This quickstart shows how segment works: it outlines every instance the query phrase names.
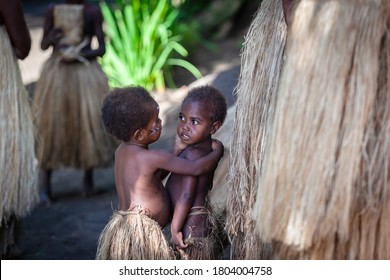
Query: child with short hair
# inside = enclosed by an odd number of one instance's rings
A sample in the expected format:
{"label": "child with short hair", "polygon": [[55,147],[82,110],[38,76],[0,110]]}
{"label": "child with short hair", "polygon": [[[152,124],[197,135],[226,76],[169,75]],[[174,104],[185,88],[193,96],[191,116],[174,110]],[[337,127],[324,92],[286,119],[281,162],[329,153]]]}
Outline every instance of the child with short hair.
{"label": "child with short hair", "polygon": [[[171,174],[166,184],[166,187],[171,200],[171,204],[174,210],[171,226],[172,242],[180,254],[180,258],[185,259],[216,259],[221,249],[221,243],[218,239],[217,224],[207,197],[212,187],[213,178],[215,169],[207,173],[200,175],[184,175],[176,173]],[[212,152],[212,137],[222,125],[227,113],[227,106],[225,98],[217,89],[211,86],[201,86],[191,90],[182,102],[181,111],[179,114],[179,122],[177,128],[177,133],[181,140],[187,147],[180,153],[179,157],[185,159],[192,160],[196,160],[205,156]]]}
{"label": "child with short hair", "polygon": [[119,210],[115,211],[110,221],[103,231],[99,239],[97,259],[174,259],[173,253],[162,232],[161,228],[168,224],[170,219],[170,201],[167,193],[162,183],[162,178],[165,170],[187,175],[197,176],[215,169],[223,153],[223,145],[218,141],[214,141],[210,154],[196,161],[185,160],[177,157],[179,150],[176,145],[174,154],[159,150],[149,150],[148,146],[159,139],[162,128],[159,116],[159,107],[157,103],[143,87],[135,87],[117,88],[112,90],[103,101],[102,118],[104,125],[109,133],[122,141],[115,153],[115,181],[119,204]]}

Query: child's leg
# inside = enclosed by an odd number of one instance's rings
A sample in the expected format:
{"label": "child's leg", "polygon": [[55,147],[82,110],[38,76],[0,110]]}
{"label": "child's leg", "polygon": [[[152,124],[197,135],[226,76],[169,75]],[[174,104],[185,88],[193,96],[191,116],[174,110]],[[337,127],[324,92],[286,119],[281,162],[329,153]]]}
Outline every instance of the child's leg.
{"label": "child's leg", "polygon": [[51,184],[51,180],[52,170],[50,169],[43,169],[45,170],[41,170],[40,174],[41,180],[39,195],[40,195],[40,202],[43,203],[49,203],[52,198]]}
{"label": "child's leg", "polygon": [[85,170],[84,180],[83,185],[83,196],[87,196],[92,195],[93,191],[93,170],[92,168],[90,169]]}
{"label": "child's leg", "polygon": [[20,232],[21,220],[12,214],[9,218],[2,220],[0,227],[0,259],[12,259],[16,257],[20,256],[21,252],[18,247],[18,243],[19,237]]}

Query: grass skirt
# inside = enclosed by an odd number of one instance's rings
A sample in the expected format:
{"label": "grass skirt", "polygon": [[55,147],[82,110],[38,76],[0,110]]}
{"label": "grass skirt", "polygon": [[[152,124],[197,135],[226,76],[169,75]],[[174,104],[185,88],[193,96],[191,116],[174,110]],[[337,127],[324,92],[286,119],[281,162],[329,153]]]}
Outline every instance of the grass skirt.
{"label": "grass skirt", "polygon": [[39,156],[39,161],[42,168],[49,169],[58,169],[62,167],[66,167],[86,169],[104,166],[112,161],[114,147],[112,138],[104,131],[101,119],[101,106],[102,100],[109,90],[106,76],[97,61],[81,62],[61,62],[57,55],[53,54],[44,65],[41,75],[36,85],[33,103],[33,110],[37,116],[36,125],[40,134],[43,146],[42,152]]}
{"label": "grass skirt", "polygon": [[[29,100],[26,89],[23,84],[17,60],[13,52],[8,35],[4,27],[0,26],[0,138],[0,214],[1,236],[6,235],[9,227],[5,226],[12,215],[18,218],[22,218],[35,206],[38,201],[37,174],[37,166],[34,147],[35,136]],[[2,248],[7,248],[9,238],[5,239],[1,238],[1,244]]]}
{"label": "grass skirt", "polygon": [[195,211],[190,213],[190,215],[203,215],[207,216],[209,227],[210,225],[210,231],[209,236],[205,237],[191,237],[185,238],[184,242],[189,245],[187,248],[182,249],[178,249],[178,258],[184,260],[215,260],[220,258],[220,255],[223,250],[223,241],[225,234],[223,227],[224,225],[223,216],[219,217],[214,216],[215,212],[212,210],[211,205],[207,207],[202,207]]}
{"label": "grass skirt", "polygon": [[175,260],[173,251],[165,237],[160,226],[157,222],[150,218],[141,209],[136,211],[115,211],[112,216],[109,222],[103,230],[99,238],[96,259],[101,260]]}
{"label": "grass skirt", "polygon": [[0,259],[11,259],[18,256],[20,252],[17,246],[19,236],[21,220],[17,219],[13,214],[12,216],[2,222],[0,228]]}

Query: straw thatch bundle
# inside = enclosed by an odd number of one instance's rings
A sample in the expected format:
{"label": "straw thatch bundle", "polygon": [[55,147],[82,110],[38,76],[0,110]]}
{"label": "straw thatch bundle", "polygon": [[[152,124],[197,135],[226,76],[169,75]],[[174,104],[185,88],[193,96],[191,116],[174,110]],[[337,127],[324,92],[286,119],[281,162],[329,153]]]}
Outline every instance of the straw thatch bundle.
{"label": "straw thatch bundle", "polygon": [[138,211],[118,211],[114,212],[109,222],[103,230],[99,238],[96,259],[101,260],[171,260],[175,259],[174,254],[159,225],[156,221],[146,216],[142,210]]}
{"label": "straw thatch bundle", "polygon": [[286,50],[286,58],[281,79],[270,150],[266,154],[264,171],[257,196],[254,215],[257,227],[265,241],[275,240],[275,253],[277,258],[352,259],[390,258],[389,217],[390,213],[388,184],[389,158],[389,120],[390,101],[388,96],[389,66],[389,46],[388,24],[390,17],[390,2],[385,0],[335,1],[303,0],[298,2],[291,24]]}
{"label": "straw thatch bundle", "polygon": [[273,122],[274,109],[276,101],[276,91],[281,67],[287,29],[284,19],[281,1],[264,0],[261,5],[249,29],[243,49],[241,63],[241,70],[237,92],[236,110],[232,137],[228,183],[227,216],[227,223],[226,228],[232,244],[232,259],[249,259],[270,258],[270,244],[264,244],[259,235],[254,233],[254,223],[251,218],[251,212],[255,199],[259,178],[262,173],[264,154],[269,144],[269,137]]}
{"label": "straw thatch bundle", "polygon": [[186,260],[214,260],[219,259],[223,249],[223,239],[225,235],[224,230],[222,226],[224,217],[218,215],[215,211],[214,207],[207,200],[206,206],[202,207],[193,207],[190,212],[189,216],[195,216],[199,215],[204,216],[206,220],[205,222],[209,228],[209,232],[208,236],[204,237],[193,236],[190,231],[188,238],[187,236],[184,241],[189,247],[182,249],[178,249],[178,255],[179,259]]}
{"label": "straw thatch bundle", "polygon": [[0,207],[0,223],[11,215],[15,215],[20,218],[33,208],[38,200],[37,179],[37,167],[34,148],[35,132],[32,122],[32,117],[27,92],[23,84],[18,64],[8,37],[5,28],[0,26],[0,132],[0,196],[1,200]]}
{"label": "straw thatch bundle", "polygon": [[15,245],[15,222],[23,217],[35,206],[38,201],[37,174],[37,166],[34,147],[35,135],[29,101],[27,93],[22,81],[20,70],[7,33],[4,27],[0,25],[0,141],[0,197],[1,201],[0,206],[0,257],[6,256],[9,246]]}

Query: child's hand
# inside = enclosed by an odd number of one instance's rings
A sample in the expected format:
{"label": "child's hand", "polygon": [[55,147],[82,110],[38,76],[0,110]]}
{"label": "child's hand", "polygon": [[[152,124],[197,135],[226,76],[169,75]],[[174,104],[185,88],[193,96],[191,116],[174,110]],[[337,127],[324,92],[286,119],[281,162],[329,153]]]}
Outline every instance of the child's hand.
{"label": "child's hand", "polygon": [[63,32],[62,29],[58,28],[55,28],[50,31],[48,37],[49,37],[49,41],[52,45],[56,46],[55,45],[59,44],[60,41],[63,36]]}
{"label": "child's hand", "polygon": [[182,249],[188,247],[188,244],[185,244],[183,240],[183,236],[182,232],[178,232],[174,233],[172,231],[172,241],[174,245],[178,248]]}
{"label": "child's hand", "polygon": [[175,155],[179,155],[187,146],[188,145],[182,142],[180,137],[176,133],[174,144],[173,152]]}

